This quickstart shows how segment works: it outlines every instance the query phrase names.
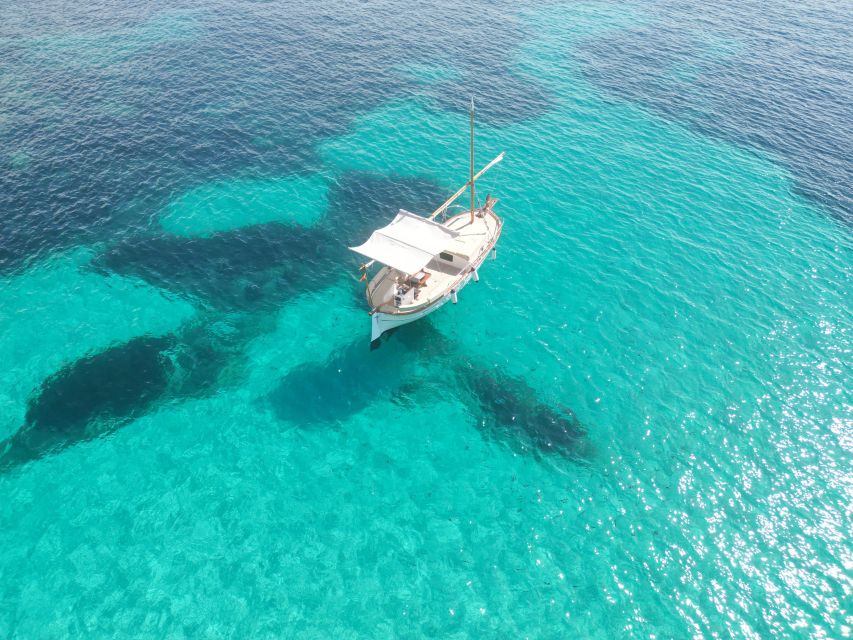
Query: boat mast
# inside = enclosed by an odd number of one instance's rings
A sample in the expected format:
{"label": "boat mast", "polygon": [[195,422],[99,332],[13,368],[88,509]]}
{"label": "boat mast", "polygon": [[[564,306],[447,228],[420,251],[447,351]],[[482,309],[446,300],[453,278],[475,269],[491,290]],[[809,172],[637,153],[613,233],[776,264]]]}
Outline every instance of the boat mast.
{"label": "boat mast", "polygon": [[475,211],[474,213],[475,202],[474,153],[474,100],[472,95],[470,106],[470,198],[471,202],[470,213],[470,222],[473,226]]}

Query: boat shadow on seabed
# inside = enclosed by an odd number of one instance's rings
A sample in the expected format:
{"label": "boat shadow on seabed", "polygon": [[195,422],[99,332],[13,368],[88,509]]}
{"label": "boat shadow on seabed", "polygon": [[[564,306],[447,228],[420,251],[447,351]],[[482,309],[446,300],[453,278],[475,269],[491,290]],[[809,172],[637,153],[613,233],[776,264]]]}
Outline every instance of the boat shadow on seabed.
{"label": "boat shadow on seabed", "polygon": [[351,343],[324,362],[302,365],[285,376],[268,398],[277,417],[301,426],[320,425],[343,421],[365,408],[379,396],[403,405],[446,392],[448,384],[440,386],[418,374],[423,363],[450,373],[457,384],[451,385],[477,421],[476,425],[484,438],[506,444],[515,451],[537,457],[552,455],[579,462],[590,459],[594,453],[585,427],[570,409],[557,409],[543,402],[524,380],[476,365],[451,353],[454,346],[427,322],[402,327],[382,337],[381,348],[368,349],[363,342]]}

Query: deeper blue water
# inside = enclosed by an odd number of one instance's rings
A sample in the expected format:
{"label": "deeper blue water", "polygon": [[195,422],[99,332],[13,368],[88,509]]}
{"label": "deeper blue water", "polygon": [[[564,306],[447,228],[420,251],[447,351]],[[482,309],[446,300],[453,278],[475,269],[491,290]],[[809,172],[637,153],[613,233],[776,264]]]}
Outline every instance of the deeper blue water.
{"label": "deeper blue water", "polygon": [[[0,637],[17,638],[743,637],[844,638],[853,634],[853,398],[850,288],[853,211],[853,13],[845,2],[454,3],[332,2],[319,6],[250,1],[91,3],[25,2],[0,5],[0,606]],[[468,98],[477,98],[479,160],[508,152],[481,187],[496,194],[505,225],[498,256],[451,306],[396,332],[372,352],[356,256],[346,249],[403,208],[426,214],[465,181]]]}

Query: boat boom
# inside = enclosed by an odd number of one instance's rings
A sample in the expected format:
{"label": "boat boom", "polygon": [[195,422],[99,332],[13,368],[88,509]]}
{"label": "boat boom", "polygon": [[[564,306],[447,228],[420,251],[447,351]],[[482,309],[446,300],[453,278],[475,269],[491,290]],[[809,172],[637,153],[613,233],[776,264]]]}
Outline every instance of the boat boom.
{"label": "boat boom", "polygon": [[428,219],[432,219],[445,210],[457,199],[462,195],[469,186],[473,186],[474,181],[478,179],[492,167],[504,158],[505,152],[502,152],[484,167],[468,182],[431,214]]}

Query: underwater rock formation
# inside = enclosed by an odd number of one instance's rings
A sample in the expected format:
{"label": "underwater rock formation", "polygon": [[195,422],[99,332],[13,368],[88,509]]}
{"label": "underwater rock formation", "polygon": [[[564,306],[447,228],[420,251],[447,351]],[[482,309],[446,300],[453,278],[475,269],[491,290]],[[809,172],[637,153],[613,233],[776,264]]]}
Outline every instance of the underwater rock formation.
{"label": "underwater rock formation", "polygon": [[586,430],[574,413],[568,408],[556,408],[542,402],[534,390],[522,380],[469,364],[457,367],[456,372],[462,387],[469,391],[474,403],[474,413],[479,416],[478,427],[486,437],[503,440],[523,452],[538,454],[555,453],[569,458],[580,459],[588,458],[592,453]]}
{"label": "underwater rock formation", "polygon": [[150,408],[166,392],[173,366],[165,352],[173,346],[174,339],[169,337],[141,337],[71,363],[44,381],[38,393],[30,400],[23,427],[0,446],[0,468],[5,469],[36,459],[78,443],[108,434]]}
{"label": "underwater rock formation", "polygon": [[220,233],[208,238],[189,238],[164,234],[130,239],[117,243],[98,258],[97,265],[107,271],[139,277],[153,285],[187,296],[199,298],[219,309],[251,311],[274,308],[292,296],[327,284],[333,265],[328,234],[320,229],[292,227],[276,223],[267,223]]}

